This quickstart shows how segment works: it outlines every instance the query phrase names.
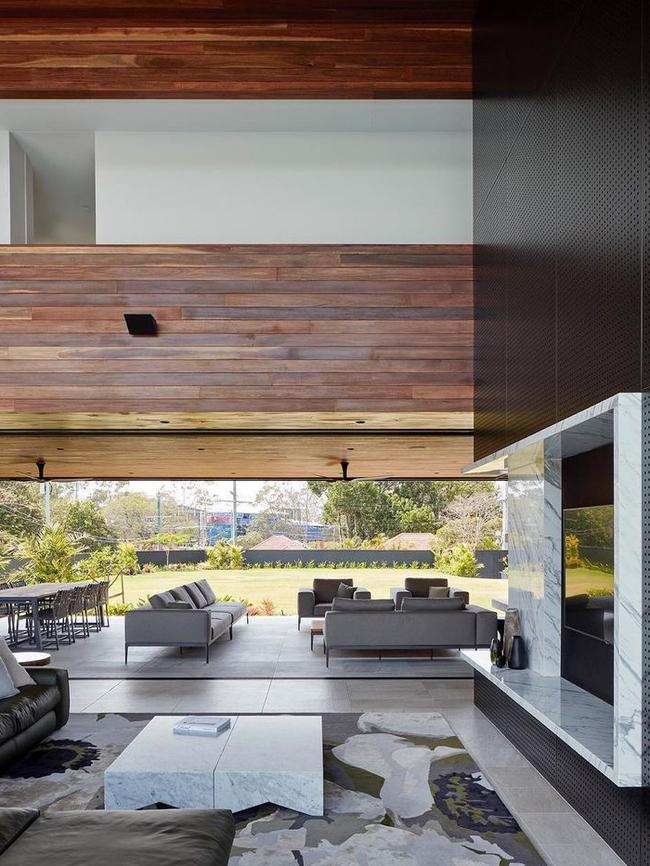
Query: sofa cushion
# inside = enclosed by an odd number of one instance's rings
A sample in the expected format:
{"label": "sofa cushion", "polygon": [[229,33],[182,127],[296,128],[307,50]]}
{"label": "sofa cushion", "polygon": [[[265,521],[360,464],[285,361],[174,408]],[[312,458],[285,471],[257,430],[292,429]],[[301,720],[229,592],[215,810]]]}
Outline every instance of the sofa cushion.
{"label": "sofa cushion", "polygon": [[206,606],[207,602],[203,593],[196,583],[184,584],[182,588],[185,589],[193,602],[196,608],[202,608]]}
{"label": "sofa cushion", "polygon": [[332,609],[332,603],[323,603],[314,605],[313,613],[313,617],[317,618],[324,617],[326,613]]}
{"label": "sofa cushion", "polygon": [[171,594],[175,600],[189,602],[192,608],[196,608],[197,606],[192,598],[185,588],[186,587],[180,586],[181,587],[176,587],[170,590]]}
{"label": "sofa cushion", "polygon": [[316,604],[330,604],[335,596],[341,582],[352,587],[353,583],[352,578],[344,578],[340,579],[332,578],[315,578],[313,582],[313,588]]}
{"label": "sofa cushion", "polygon": [[359,612],[382,611],[394,611],[394,603],[392,599],[356,599],[335,597],[331,606],[333,611]]}
{"label": "sofa cushion", "polygon": [[456,611],[465,609],[465,602],[460,598],[419,598],[407,597],[402,600],[401,611],[407,612]]}
{"label": "sofa cushion", "polygon": [[445,578],[421,577],[407,577],[404,582],[405,589],[411,592],[412,596],[416,597],[427,598],[429,593],[430,586],[443,587],[448,587],[448,580]]}
{"label": "sofa cushion", "polygon": [[39,815],[38,810],[26,808],[0,808],[0,854],[2,854]]}
{"label": "sofa cushion", "polygon": [[428,593],[428,598],[432,599],[443,598],[448,598],[450,592],[448,587],[444,587],[430,586]]}
{"label": "sofa cushion", "polygon": [[349,599],[353,599],[356,588],[355,586],[348,584],[344,582],[340,582],[335,594],[334,599],[338,598]]}
{"label": "sofa cushion", "polygon": [[164,591],[162,592],[151,595],[149,599],[149,603],[153,609],[162,609],[167,607],[168,603],[173,602],[177,599],[168,591]]}
{"label": "sofa cushion", "polygon": [[18,694],[18,690],[14,684],[10,674],[3,660],[0,658],[0,700],[12,697]]}
{"label": "sofa cushion", "polygon": [[231,813],[225,810],[189,809],[165,809],[138,811],[47,811],[31,824],[3,854],[3,866],[24,866],[29,863],[74,864],[88,862],[95,866],[112,866],[116,863],[133,864],[140,866],[175,866],[182,863],[194,866],[227,866],[234,835],[234,821]]}
{"label": "sofa cushion", "polygon": [[34,723],[56,707],[60,698],[58,687],[51,685],[33,685],[21,687],[17,695],[0,701],[0,744],[31,727]]}
{"label": "sofa cushion", "polygon": [[25,669],[17,661],[7,644],[4,638],[0,636],[0,658],[3,661],[16,688],[20,688],[22,686],[34,684],[34,680]]}
{"label": "sofa cushion", "polygon": [[195,582],[195,584],[199,589],[203,595],[208,605],[212,604],[216,602],[216,596],[210,585],[205,578]]}
{"label": "sofa cushion", "polygon": [[242,603],[234,601],[218,601],[213,604],[208,606],[207,607],[211,614],[218,614],[229,615],[231,623],[236,621],[246,614],[247,607]]}

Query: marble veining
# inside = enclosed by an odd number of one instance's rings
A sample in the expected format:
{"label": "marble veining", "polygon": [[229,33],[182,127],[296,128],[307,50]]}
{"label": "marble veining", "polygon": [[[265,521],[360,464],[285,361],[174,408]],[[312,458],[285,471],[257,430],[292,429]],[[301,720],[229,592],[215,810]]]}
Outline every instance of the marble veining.
{"label": "marble veining", "polygon": [[231,729],[217,738],[174,735],[173,728],[181,716],[158,716],[152,720],[105,772],[105,801],[107,809],[135,809],[159,802],[182,808],[225,808],[238,811],[269,802],[312,815],[322,815],[324,798],[322,739],[322,720],[320,716],[256,716],[231,717]]}
{"label": "marble veining", "polygon": [[614,766],[613,707],[561,677],[541,676],[530,670],[516,671],[492,667],[488,650],[464,650],[461,654],[468,663],[497,686],[607,777],[617,784],[640,785],[639,778],[634,782],[619,782]]}
{"label": "marble veining", "polygon": [[560,632],[562,579],[561,568],[561,519],[560,452],[557,437],[545,442],[541,442],[516,451],[508,458],[508,489],[509,547],[508,559],[509,593],[508,603],[519,610],[523,637],[526,644],[530,668],[543,675],[558,676],[560,671],[561,636]]}

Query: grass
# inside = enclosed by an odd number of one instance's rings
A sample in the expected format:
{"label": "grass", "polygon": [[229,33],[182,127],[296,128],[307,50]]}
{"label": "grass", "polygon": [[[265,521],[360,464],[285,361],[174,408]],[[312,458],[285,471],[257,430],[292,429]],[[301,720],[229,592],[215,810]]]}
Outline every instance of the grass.
{"label": "grass", "polygon": [[567,585],[570,589],[570,593],[574,595],[588,593],[592,590],[603,590],[612,591],[613,583],[613,573],[602,571],[596,567],[591,568],[581,567],[568,569],[566,570]]}
{"label": "grass", "polygon": [[506,598],[508,585],[506,580],[475,578],[464,578],[446,575],[435,571],[413,571],[406,569],[383,568],[350,570],[338,569],[270,568],[265,569],[227,570],[222,571],[205,569],[182,571],[163,571],[150,574],[140,574],[125,578],[126,601],[135,604],[150,594],[206,577],[218,597],[228,594],[259,604],[264,599],[272,599],[275,603],[277,611],[288,615],[296,613],[296,593],[299,588],[312,586],[313,577],[328,577],[339,578],[353,574],[356,585],[369,589],[375,599],[389,597],[389,587],[403,586],[404,578],[410,576],[434,576],[447,577],[451,586],[469,591],[471,603],[490,608],[492,598]]}

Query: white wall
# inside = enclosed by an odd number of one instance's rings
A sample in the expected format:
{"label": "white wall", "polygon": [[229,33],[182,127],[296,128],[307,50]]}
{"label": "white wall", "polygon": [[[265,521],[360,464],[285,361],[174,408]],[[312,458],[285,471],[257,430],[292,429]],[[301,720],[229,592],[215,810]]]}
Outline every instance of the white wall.
{"label": "white wall", "polygon": [[96,173],[96,243],[471,243],[471,132],[456,132],[251,132],[247,133],[97,132],[95,139]]}
{"label": "white wall", "polygon": [[24,150],[12,134],[10,135],[9,148],[10,182],[10,230],[11,244],[30,244],[33,240],[33,175],[30,162]]}

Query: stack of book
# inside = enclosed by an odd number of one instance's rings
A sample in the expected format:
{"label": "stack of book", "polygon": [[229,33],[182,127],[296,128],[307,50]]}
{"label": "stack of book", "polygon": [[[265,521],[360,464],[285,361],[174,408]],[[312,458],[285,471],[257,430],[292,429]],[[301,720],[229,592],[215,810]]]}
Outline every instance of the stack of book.
{"label": "stack of book", "polygon": [[226,717],[212,716],[188,716],[177,722],[173,729],[175,734],[194,736],[210,736],[215,737],[230,728],[230,718]]}

